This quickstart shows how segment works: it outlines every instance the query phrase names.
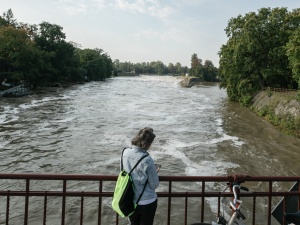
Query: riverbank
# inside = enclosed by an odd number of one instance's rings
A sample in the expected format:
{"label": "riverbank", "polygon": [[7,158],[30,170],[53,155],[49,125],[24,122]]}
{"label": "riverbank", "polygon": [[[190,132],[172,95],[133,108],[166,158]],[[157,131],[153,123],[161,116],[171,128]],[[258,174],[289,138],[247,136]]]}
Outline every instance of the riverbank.
{"label": "riverbank", "polygon": [[[279,130],[284,133],[295,137],[300,139],[300,102],[297,98],[298,92],[294,91],[288,92],[277,92],[268,90],[266,91],[261,91],[255,95],[249,108],[252,111],[258,116],[275,126]],[[199,78],[191,77],[182,77],[180,84],[183,87],[189,88],[202,82]]]}
{"label": "riverbank", "polygon": [[300,138],[300,101],[297,100],[297,92],[282,92],[264,91],[260,91],[253,99],[250,109],[262,118],[273,125],[278,129],[284,133],[291,135],[297,138]]}

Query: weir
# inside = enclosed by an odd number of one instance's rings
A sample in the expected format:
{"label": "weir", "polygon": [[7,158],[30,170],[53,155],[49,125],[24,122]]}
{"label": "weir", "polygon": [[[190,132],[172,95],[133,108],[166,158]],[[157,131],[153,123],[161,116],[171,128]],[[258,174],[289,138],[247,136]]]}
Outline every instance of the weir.
{"label": "weir", "polygon": [[[95,199],[97,203],[93,206],[97,211],[97,220],[92,224],[108,224],[102,220],[107,213],[112,219],[110,224],[121,224],[122,219],[108,207],[104,210],[103,203],[105,200],[110,202],[113,195],[113,188],[118,176],[92,175],[79,175],[29,174],[0,174],[1,187],[0,192],[0,205],[2,210],[0,215],[0,223],[4,221],[6,225],[11,224],[11,217],[22,216],[22,224],[26,225],[30,224],[30,207],[34,207],[39,209],[41,215],[40,220],[37,224],[52,224],[49,220],[49,212],[53,206],[49,204],[49,198],[60,198],[60,204],[55,204],[54,207],[59,208],[60,213],[55,215],[62,225],[67,224],[66,217],[70,216],[66,206],[70,198],[78,198],[77,204],[80,209],[78,213],[78,224],[89,224],[84,222],[85,214],[85,201],[89,198]],[[277,191],[274,187],[284,183],[288,186],[293,183],[300,181],[300,177],[266,176],[257,176],[234,175],[230,176],[160,176],[160,184],[167,185],[167,191],[157,191],[159,200],[164,199],[167,203],[166,212],[164,216],[163,222],[157,224],[175,224],[172,219],[172,210],[174,210],[174,200],[179,198],[184,207],[182,210],[181,220],[177,224],[189,224],[197,222],[203,222],[207,214],[212,214],[205,206],[208,199],[215,199],[217,203],[218,212],[222,211],[221,206],[221,202],[223,197],[229,198],[233,196],[230,191],[224,193],[219,190],[213,190],[207,188],[209,183],[218,183],[224,186],[236,181],[242,182],[244,186],[249,187],[249,192],[240,192],[239,197],[250,202],[250,212],[247,212],[247,224],[258,224],[257,217],[264,218],[265,224],[274,224],[274,217],[272,222],[272,211],[276,206],[281,198],[284,202],[282,214],[286,209],[286,199],[292,196],[297,198],[298,204],[298,208],[293,210],[297,211],[300,207],[299,195],[300,196],[299,184],[298,190],[288,192],[289,189]],[[192,191],[179,190],[172,188],[179,183],[198,183],[200,188]],[[15,209],[11,205],[12,199],[17,197],[24,202],[21,215],[16,215]],[[58,182],[61,184],[53,189],[43,185],[39,190],[35,183],[41,185],[42,181]],[[92,189],[88,190],[84,189],[86,182],[96,182],[98,190]],[[266,203],[266,210],[257,210],[259,200]],[[195,211],[195,201],[199,202],[196,209],[197,215],[191,215],[189,211],[192,207]],[[257,191],[250,190],[253,185],[258,185],[261,189]],[[2,188],[6,182],[11,182],[8,188]],[[285,223],[283,217],[281,225]],[[40,201],[36,201],[37,197]]]}

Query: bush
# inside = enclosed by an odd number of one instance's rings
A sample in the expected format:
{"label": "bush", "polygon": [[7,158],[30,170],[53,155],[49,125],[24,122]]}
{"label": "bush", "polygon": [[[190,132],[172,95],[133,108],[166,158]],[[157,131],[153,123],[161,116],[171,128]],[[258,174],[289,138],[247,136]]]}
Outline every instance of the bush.
{"label": "bush", "polygon": [[249,95],[247,95],[242,97],[241,97],[240,101],[241,105],[247,107],[251,105],[252,99],[253,97]]}

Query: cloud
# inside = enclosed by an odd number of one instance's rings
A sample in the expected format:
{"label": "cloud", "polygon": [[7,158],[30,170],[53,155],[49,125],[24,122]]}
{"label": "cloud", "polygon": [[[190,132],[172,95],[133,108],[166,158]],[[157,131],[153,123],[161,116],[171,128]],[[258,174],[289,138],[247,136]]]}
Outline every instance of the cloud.
{"label": "cloud", "polygon": [[66,14],[71,15],[82,14],[86,14],[88,10],[88,6],[85,2],[84,0],[79,0],[76,2],[75,2],[71,0],[60,0],[56,3],[58,3],[59,7],[60,8],[65,11]]}
{"label": "cloud", "polygon": [[88,2],[84,0],[77,0],[76,2],[72,0],[58,0],[61,9],[62,8],[67,14],[72,15],[83,14],[87,14],[87,12],[97,9],[102,9],[109,5],[106,0],[93,0],[90,2]]}
{"label": "cloud", "polygon": [[162,5],[161,1],[155,0],[135,0],[131,1],[127,0],[116,0],[114,4],[115,7],[125,11],[138,12],[136,13],[146,14],[161,19],[163,19],[176,12],[176,9],[167,5]]}
{"label": "cloud", "polygon": [[99,9],[105,8],[107,5],[106,1],[104,0],[93,0],[94,5]]}
{"label": "cloud", "polygon": [[167,42],[174,41],[178,43],[185,44],[189,43],[189,37],[186,31],[185,30],[178,27],[172,27],[168,29],[163,31],[163,32],[151,29],[143,30],[141,31],[137,34],[134,36],[138,39],[156,39],[160,41]]}
{"label": "cloud", "polygon": [[88,10],[88,9],[87,5],[82,4],[78,4],[75,6],[67,6],[63,7],[67,14],[72,15],[81,14],[85,14]]}

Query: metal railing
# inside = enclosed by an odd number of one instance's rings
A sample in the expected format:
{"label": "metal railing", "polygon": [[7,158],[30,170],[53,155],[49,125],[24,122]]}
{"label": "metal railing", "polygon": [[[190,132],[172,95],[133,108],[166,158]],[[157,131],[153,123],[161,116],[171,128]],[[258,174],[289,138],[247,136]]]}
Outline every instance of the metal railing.
{"label": "metal railing", "polygon": [[282,92],[286,93],[293,92],[297,92],[300,90],[298,89],[294,89],[282,88],[268,87],[264,87],[263,90],[271,91],[276,92]]}
{"label": "metal railing", "polygon": [[[98,224],[119,224],[121,220],[115,212],[111,209],[110,204],[117,176],[89,175],[64,175],[42,174],[0,174],[0,224],[16,224],[13,219],[22,217],[22,222],[18,224],[30,225],[33,224],[30,212],[30,207],[34,207],[35,211],[39,211],[41,215],[41,220],[35,224],[50,224],[54,214],[60,225],[71,224],[66,218],[72,211],[67,206],[68,201],[75,198],[78,209],[76,212],[77,224],[84,225],[85,211],[85,203],[87,199],[91,198],[97,201],[97,203],[93,202],[93,207],[98,209],[94,213]],[[211,210],[207,206],[207,200],[211,198],[216,200],[217,212],[221,212],[221,197],[232,197],[232,192],[223,192],[219,189],[235,181],[246,182],[244,186],[248,186],[250,191],[246,193],[240,193],[239,197],[249,199],[250,216],[251,224],[258,224],[257,217],[263,218],[266,224],[271,225],[271,212],[281,198],[285,199],[290,196],[294,196],[298,198],[298,210],[300,207],[300,190],[289,192],[289,187],[292,183],[300,181],[300,177],[256,177],[241,175],[234,175],[232,176],[221,176],[217,177],[209,176],[160,176],[160,185],[162,189],[157,191],[159,201],[164,198],[165,204],[164,209],[166,213],[162,213],[161,217],[163,222],[159,224],[174,224],[172,211],[178,207],[175,202],[175,199],[179,199],[180,205],[185,205],[181,209],[182,215],[179,216],[183,220],[176,224],[189,224],[196,221],[203,222],[211,214]],[[261,211],[257,212],[259,198],[266,203],[266,209]],[[60,199],[54,205],[50,204],[50,198]],[[104,222],[104,217],[110,217],[110,222]],[[193,215],[189,213],[190,209],[197,212]],[[93,185],[87,186],[88,182],[93,182]],[[22,206],[17,206],[15,202],[17,202]],[[16,212],[16,207],[21,209]],[[56,209],[58,213],[53,213]],[[285,204],[283,210],[286,210]],[[183,185],[188,183],[191,185]]]}

